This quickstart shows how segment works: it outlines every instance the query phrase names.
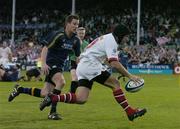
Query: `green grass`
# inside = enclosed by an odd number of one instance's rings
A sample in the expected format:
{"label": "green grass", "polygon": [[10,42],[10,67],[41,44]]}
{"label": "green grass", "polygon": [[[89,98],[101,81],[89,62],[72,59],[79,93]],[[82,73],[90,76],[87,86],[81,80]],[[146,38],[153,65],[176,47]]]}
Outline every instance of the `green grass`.
{"label": "green grass", "polygon": [[[20,95],[11,103],[7,102],[8,96],[13,87],[14,83],[10,83],[0,82],[0,129],[180,129],[180,83],[177,75],[141,75],[145,80],[145,87],[140,91],[136,93],[126,93],[126,95],[130,104],[135,107],[146,107],[148,111],[143,117],[137,119],[133,122],[129,122],[124,112],[120,106],[116,102],[113,97],[111,90],[100,85],[96,83],[94,84],[93,89],[89,97],[89,101],[84,105],[71,105],[62,103],[58,103],[58,111],[64,116],[63,120],[56,121],[48,120],[47,115],[50,108],[46,108],[42,113],[39,109],[40,98],[37,98],[26,95]],[[30,87],[32,86],[41,88],[44,82],[20,82],[23,86]],[[70,82],[68,73],[65,73],[65,76],[67,84],[63,92],[68,91]]]}

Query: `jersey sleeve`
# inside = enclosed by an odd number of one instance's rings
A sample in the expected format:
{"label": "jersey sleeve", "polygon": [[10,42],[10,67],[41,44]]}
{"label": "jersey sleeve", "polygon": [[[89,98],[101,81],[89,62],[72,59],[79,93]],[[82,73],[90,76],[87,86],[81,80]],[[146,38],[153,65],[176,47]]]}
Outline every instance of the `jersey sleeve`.
{"label": "jersey sleeve", "polygon": [[118,61],[118,52],[117,48],[118,46],[114,38],[108,37],[105,41],[105,50],[107,55],[108,61],[109,63],[113,61]]}
{"label": "jersey sleeve", "polygon": [[81,45],[81,54],[83,52],[86,47],[87,47],[89,43],[85,40],[83,40],[83,43]]}
{"label": "jersey sleeve", "polygon": [[41,40],[40,43],[41,45],[46,46],[49,48],[53,46],[55,43],[63,34],[62,32],[52,31],[54,32],[49,33],[46,37]]}

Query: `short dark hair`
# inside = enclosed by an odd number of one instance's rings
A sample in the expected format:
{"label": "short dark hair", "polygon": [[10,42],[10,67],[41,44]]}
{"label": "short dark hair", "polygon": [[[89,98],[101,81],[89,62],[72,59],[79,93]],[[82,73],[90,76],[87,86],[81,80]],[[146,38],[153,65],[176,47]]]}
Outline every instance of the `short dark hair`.
{"label": "short dark hair", "polygon": [[65,20],[65,26],[68,22],[69,23],[74,19],[79,20],[79,16],[78,15],[74,15],[70,14],[72,15],[68,15]]}
{"label": "short dark hair", "polygon": [[126,25],[122,24],[117,24],[119,25],[116,25],[112,33],[113,33],[114,36],[118,38],[118,39],[119,44],[125,35],[129,35],[131,33],[130,30]]}
{"label": "short dark hair", "polygon": [[119,25],[116,25],[113,31],[114,34],[119,37],[120,36],[124,36],[130,34],[130,30],[126,25],[122,24],[117,24]]}

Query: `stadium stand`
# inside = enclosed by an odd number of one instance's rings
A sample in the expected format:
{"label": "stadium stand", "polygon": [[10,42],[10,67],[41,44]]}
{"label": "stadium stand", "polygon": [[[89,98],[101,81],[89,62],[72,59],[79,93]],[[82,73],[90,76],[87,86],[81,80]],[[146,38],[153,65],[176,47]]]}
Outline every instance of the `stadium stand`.
{"label": "stadium stand", "polygon": [[[84,3],[77,0],[77,12],[81,18],[81,24],[86,27],[87,33],[85,38],[90,42],[97,37],[105,33],[111,32],[113,25],[120,22],[128,24],[132,32],[129,42],[130,45],[129,50],[132,55],[136,55],[130,58],[128,62],[133,63],[139,63],[162,64],[176,64],[179,62],[180,42],[180,18],[176,9],[179,6],[175,4],[170,4],[172,5],[164,10],[163,3],[162,6],[156,6],[154,2],[149,2],[149,6],[145,0],[142,6],[141,22],[140,35],[140,45],[133,47],[136,43],[136,28],[137,10],[132,3],[132,8],[127,8],[130,6],[125,3],[124,2],[123,7],[119,1],[117,6],[116,2],[110,3],[106,0],[104,2],[96,1],[96,6],[93,5],[93,1],[88,4],[88,5]],[[58,7],[51,6],[55,4],[47,4],[50,6],[43,6],[40,4],[38,8],[31,8],[37,3],[30,2],[24,6],[22,1],[17,4],[22,4],[23,6],[18,5],[16,15],[15,42],[13,46],[11,43],[11,48],[13,52],[14,61],[20,63],[24,65],[29,64],[34,64],[39,56],[42,47],[38,45],[39,39],[44,36],[50,31],[58,28],[62,25],[64,18],[69,12],[67,4],[70,3],[65,3],[66,10],[62,5]],[[6,4],[0,13],[0,40],[9,40],[11,35],[11,8],[8,7],[11,3],[2,0],[0,4]],[[107,9],[107,5],[114,7],[117,7],[113,10]],[[171,2],[168,0],[166,3],[166,5]],[[42,1],[40,0],[36,1],[40,3]],[[89,9],[85,10],[87,6]],[[158,1],[161,3],[164,1]],[[127,3],[131,1],[128,0]]]}

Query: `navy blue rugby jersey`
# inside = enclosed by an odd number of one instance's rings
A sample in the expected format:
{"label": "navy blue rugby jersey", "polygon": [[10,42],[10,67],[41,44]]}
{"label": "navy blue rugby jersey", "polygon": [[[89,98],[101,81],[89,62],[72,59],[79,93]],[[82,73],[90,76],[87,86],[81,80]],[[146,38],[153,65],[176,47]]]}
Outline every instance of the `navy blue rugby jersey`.
{"label": "navy blue rugby jersey", "polygon": [[68,38],[65,32],[59,31],[54,31],[51,33],[41,42],[42,44],[43,45],[48,47],[48,51],[47,55],[46,60],[47,65],[52,66],[57,65],[55,66],[60,66],[60,67],[64,66],[64,63],[68,56],[70,52],[74,51],[76,56],[78,57],[80,54],[80,41],[78,37],[77,37],[75,33],[71,38]]}

